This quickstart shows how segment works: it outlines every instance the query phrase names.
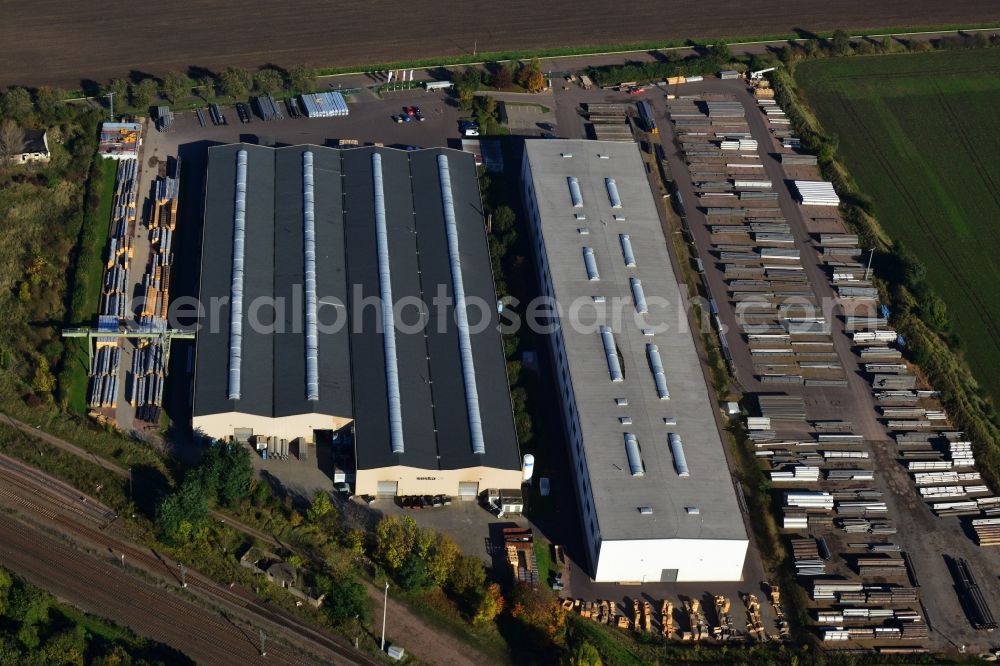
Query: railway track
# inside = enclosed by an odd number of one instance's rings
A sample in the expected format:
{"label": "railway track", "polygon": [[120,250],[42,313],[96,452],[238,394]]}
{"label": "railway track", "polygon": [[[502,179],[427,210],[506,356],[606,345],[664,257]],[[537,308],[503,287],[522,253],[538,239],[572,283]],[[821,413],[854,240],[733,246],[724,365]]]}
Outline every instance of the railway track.
{"label": "railway track", "polygon": [[[94,502],[92,511],[79,501],[80,496],[75,490],[16,460],[0,457],[0,502],[12,506],[17,511],[45,519],[62,531],[92,545],[105,548],[115,557],[125,556],[125,563],[159,578],[162,585],[180,586],[176,566],[150,549],[131,543],[108,530],[105,510]],[[283,636],[326,660],[336,656],[336,663],[378,664],[345,644],[253,598],[247,598],[189,568],[186,580],[189,592],[216,605],[228,606],[235,616],[250,616],[256,625],[265,628],[269,634]],[[157,597],[158,603],[168,603],[178,613],[182,607],[177,604],[196,605],[191,602],[179,599],[170,591],[160,591]],[[113,571],[119,571],[109,561],[64,547],[59,552],[95,559]],[[32,528],[20,522],[11,523],[0,522],[0,533],[16,527],[22,532]],[[45,487],[54,482],[57,489]],[[230,619],[232,627],[238,626]]]}
{"label": "railway track", "polygon": [[302,663],[302,659],[279,646],[269,647],[267,661],[261,658],[253,641],[235,623],[162,591],[105,561],[101,561],[57,541],[8,516],[0,516],[0,530],[5,536],[0,542],[0,553],[6,566],[83,609],[118,621],[143,634],[174,646],[200,662],[225,663],[235,661],[252,664],[277,663],[291,664]]}

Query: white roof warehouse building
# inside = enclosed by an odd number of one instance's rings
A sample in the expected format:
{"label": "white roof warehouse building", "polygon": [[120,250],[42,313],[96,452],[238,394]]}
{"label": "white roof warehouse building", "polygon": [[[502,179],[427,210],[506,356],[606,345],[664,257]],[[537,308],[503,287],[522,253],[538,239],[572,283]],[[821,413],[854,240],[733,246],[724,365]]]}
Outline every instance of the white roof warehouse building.
{"label": "white roof warehouse building", "polygon": [[[489,488],[519,488],[521,469],[495,305],[495,295],[473,156],[448,149],[405,151],[382,148],[270,147],[238,144],[209,148],[200,297],[207,315],[197,336],[192,428],[219,439],[238,434],[313,441],[315,431],[354,430],[356,493],[382,496],[432,494],[472,497]],[[487,306],[467,308],[471,325],[456,324],[458,292]],[[431,316],[427,325],[419,325],[421,309]],[[434,301],[439,293],[446,297],[443,308]]]}
{"label": "white roof warehouse building", "polygon": [[[526,141],[523,171],[526,204],[532,223],[542,290],[559,304],[559,328],[550,338],[592,574],[597,582],[740,581],[749,542],[705,381],[675,279],[660,222],[637,145],[633,143],[568,140]],[[580,310],[579,325],[570,325],[568,314]],[[616,299],[624,317],[612,317]]]}

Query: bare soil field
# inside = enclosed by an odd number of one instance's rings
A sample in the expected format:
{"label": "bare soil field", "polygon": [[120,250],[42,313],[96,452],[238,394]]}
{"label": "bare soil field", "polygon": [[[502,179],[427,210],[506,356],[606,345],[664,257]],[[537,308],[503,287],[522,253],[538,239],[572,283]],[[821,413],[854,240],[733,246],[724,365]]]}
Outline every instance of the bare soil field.
{"label": "bare soil field", "polygon": [[346,66],[444,56],[511,50],[652,42],[659,40],[747,35],[790,34],[796,29],[828,30],[840,27],[857,31],[910,26],[1000,22],[1000,5],[992,0],[836,0],[703,0],[697,4],[681,0],[637,0],[612,6],[599,2],[511,0],[502,4],[443,0],[418,4],[391,0],[305,0],[261,3],[226,0],[190,0],[152,5],[72,0],[4,0],[0,8],[0,86],[46,84],[74,88],[89,80],[101,82],[139,72],[155,74],[197,67],[218,70],[230,64],[252,67],[270,63],[281,65]]}

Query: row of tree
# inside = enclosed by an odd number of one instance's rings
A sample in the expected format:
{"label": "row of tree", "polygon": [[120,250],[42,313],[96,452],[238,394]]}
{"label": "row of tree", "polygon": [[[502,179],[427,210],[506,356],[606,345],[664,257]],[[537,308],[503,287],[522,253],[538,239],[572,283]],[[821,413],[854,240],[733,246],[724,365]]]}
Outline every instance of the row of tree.
{"label": "row of tree", "polygon": [[877,39],[864,36],[854,41],[845,30],[836,30],[828,39],[814,38],[789,43],[783,46],[778,52],[779,59],[786,64],[805,59],[828,56],[868,55],[904,52],[923,52],[937,49],[948,50],[977,49],[1000,46],[1000,35],[988,35],[982,32],[964,33],[932,39],[882,37]]}
{"label": "row of tree", "polygon": [[452,79],[460,98],[463,92],[472,94],[484,88],[493,88],[499,91],[513,90],[519,92],[525,91],[534,93],[543,91],[546,86],[546,80],[541,68],[540,60],[536,57],[528,61],[509,61],[488,63],[485,68],[469,66],[462,70],[455,70],[452,75]]}
{"label": "row of tree", "polygon": [[[132,109],[144,111],[152,105],[161,101],[177,104],[197,95],[206,100],[222,97],[235,100],[245,98],[250,94],[297,94],[317,90],[317,69],[306,66],[297,66],[287,69],[268,66],[253,72],[242,67],[230,67],[218,73],[201,71],[194,77],[179,71],[168,71],[162,78],[142,77],[131,80],[119,78],[86,93],[102,97],[107,104],[112,99],[116,109]],[[59,88],[44,86],[32,90],[24,87],[12,87],[0,94],[0,115],[22,122],[36,113],[44,120],[50,121],[56,117],[60,105],[67,97],[67,92]]]}
{"label": "row of tree", "polygon": [[296,66],[287,70],[268,65],[254,72],[240,67],[230,67],[219,73],[203,72],[194,79],[180,71],[170,71],[160,79],[148,77],[133,81],[115,79],[101,90],[102,95],[113,95],[115,100],[141,110],[147,108],[160,97],[175,105],[196,94],[207,100],[220,96],[234,100],[244,98],[251,93],[270,95],[286,92],[291,94],[313,91],[317,85],[317,70],[306,66]]}

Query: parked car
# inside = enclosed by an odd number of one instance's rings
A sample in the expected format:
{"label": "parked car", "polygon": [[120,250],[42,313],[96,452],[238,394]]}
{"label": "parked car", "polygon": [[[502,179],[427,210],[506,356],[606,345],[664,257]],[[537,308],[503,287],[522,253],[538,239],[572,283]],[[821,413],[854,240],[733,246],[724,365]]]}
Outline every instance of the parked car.
{"label": "parked car", "polygon": [[413,120],[414,119],[410,116],[408,115],[404,115],[400,118],[405,122],[412,122]]}
{"label": "parked car", "polygon": [[550,481],[548,477],[540,477],[539,482],[539,492],[542,497],[547,497],[550,493]]}
{"label": "parked car", "polygon": [[415,117],[416,115],[416,107],[412,106],[403,107],[406,114],[407,115],[411,117]]}
{"label": "parked car", "polygon": [[416,120],[421,121],[421,122],[425,120],[425,116],[424,115],[419,107],[413,107],[414,111],[414,116],[418,119]]}
{"label": "parked car", "polygon": [[404,121],[403,120],[402,116],[394,115],[390,116],[394,122],[398,123],[402,123]]}
{"label": "parked car", "polygon": [[479,133],[478,128],[469,127],[464,130],[463,134],[467,137],[478,137]]}
{"label": "parked car", "polygon": [[246,104],[241,102],[237,102],[235,106],[237,112],[240,119],[241,123],[246,124],[251,122],[251,117],[250,110]]}

